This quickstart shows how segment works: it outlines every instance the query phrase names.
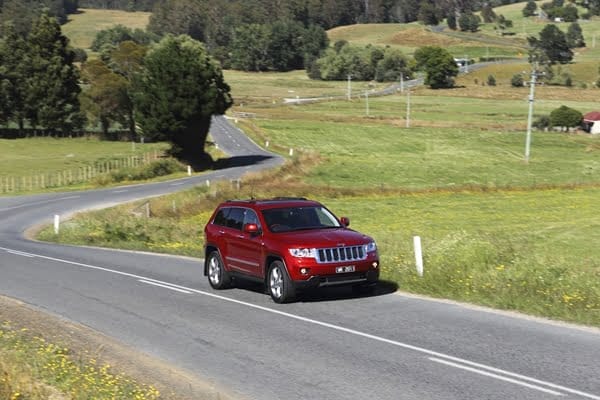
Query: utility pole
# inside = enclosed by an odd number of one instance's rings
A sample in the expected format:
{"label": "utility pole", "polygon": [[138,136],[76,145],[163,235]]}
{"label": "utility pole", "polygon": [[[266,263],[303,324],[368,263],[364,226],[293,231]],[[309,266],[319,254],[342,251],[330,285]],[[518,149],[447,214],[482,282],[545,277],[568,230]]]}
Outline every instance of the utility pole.
{"label": "utility pole", "polygon": [[535,87],[538,76],[543,76],[543,73],[538,72],[537,67],[535,65],[531,72],[530,88],[530,92],[528,100],[529,104],[527,127],[526,141],[525,150],[525,162],[529,163],[530,153],[532,124]]}
{"label": "utility pole", "polygon": [[406,128],[409,128],[410,126],[410,89],[408,89],[407,92],[407,101],[406,120]]}
{"label": "utility pole", "polygon": [[351,74],[348,74],[347,77],[347,96],[348,100],[351,100]]}

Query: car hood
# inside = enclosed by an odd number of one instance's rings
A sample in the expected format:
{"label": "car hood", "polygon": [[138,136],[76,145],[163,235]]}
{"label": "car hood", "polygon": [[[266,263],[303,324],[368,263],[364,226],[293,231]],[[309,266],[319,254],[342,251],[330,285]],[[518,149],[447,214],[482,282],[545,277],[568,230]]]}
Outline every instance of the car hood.
{"label": "car hood", "polygon": [[300,230],[289,232],[276,234],[272,236],[273,239],[291,246],[311,248],[313,247],[318,248],[361,245],[374,240],[368,236],[350,229],[339,228],[334,229]]}

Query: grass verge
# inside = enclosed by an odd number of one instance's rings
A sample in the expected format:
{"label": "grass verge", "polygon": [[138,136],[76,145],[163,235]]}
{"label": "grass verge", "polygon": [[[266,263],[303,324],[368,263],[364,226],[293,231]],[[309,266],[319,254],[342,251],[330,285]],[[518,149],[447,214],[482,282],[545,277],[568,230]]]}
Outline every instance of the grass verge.
{"label": "grass verge", "polygon": [[121,374],[114,373],[109,364],[99,365],[91,355],[81,358],[74,357],[68,349],[54,343],[48,342],[41,336],[32,336],[26,328],[17,329],[5,320],[0,326],[0,399],[14,400],[81,399],[121,399],[126,400],[160,399],[160,393],[153,387],[140,384]]}

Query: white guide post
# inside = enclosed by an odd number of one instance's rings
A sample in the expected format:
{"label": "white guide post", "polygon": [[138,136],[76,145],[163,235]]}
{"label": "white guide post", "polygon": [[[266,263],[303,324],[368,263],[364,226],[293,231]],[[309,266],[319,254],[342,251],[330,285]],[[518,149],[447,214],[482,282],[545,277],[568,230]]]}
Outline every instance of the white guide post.
{"label": "white guide post", "polygon": [[417,273],[421,278],[423,275],[423,264],[422,253],[421,240],[420,236],[414,236],[413,240],[414,246],[415,257]]}
{"label": "white guide post", "polygon": [[54,214],[54,233],[57,234],[59,233],[60,221],[60,217],[57,213],[55,216]]}

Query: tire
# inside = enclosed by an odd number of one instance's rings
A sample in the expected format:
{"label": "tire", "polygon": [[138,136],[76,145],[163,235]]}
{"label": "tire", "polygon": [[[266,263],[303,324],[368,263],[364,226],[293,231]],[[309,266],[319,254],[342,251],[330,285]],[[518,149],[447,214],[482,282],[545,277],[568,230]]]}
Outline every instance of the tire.
{"label": "tire", "polygon": [[207,264],[207,272],[208,280],[212,288],[217,289],[217,290],[229,288],[231,285],[231,278],[229,274],[225,269],[219,253],[218,251],[214,251],[209,254]]}
{"label": "tire", "polygon": [[267,289],[274,302],[279,303],[285,303],[294,301],[296,296],[295,289],[284,265],[281,261],[274,261],[270,266],[266,281]]}

